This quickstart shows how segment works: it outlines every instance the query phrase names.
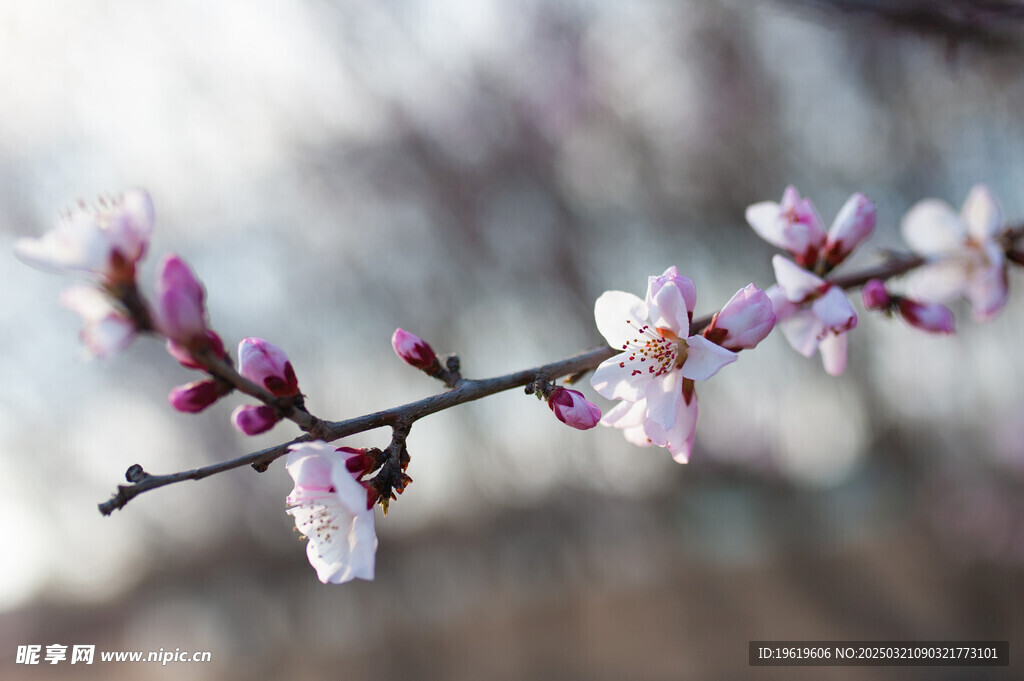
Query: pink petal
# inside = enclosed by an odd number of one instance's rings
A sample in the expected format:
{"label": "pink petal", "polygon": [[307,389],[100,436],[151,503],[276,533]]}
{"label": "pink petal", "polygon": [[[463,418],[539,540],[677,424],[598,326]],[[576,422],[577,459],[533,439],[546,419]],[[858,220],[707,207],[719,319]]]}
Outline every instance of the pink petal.
{"label": "pink petal", "polygon": [[667,329],[682,337],[686,337],[689,333],[690,314],[692,307],[688,309],[687,304],[682,292],[675,282],[668,282],[661,286],[648,302],[651,323],[655,328]]}
{"label": "pink petal", "polygon": [[601,419],[601,411],[597,406],[591,403],[578,391],[558,386],[549,396],[547,401],[549,406],[558,419],[567,425],[581,430],[585,430],[595,427]]}
{"label": "pink petal", "polygon": [[701,336],[695,335],[686,339],[687,347],[687,358],[678,372],[687,379],[705,381],[715,374],[722,368],[738,359],[737,354],[712,342]]}
{"label": "pink petal", "polygon": [[824,295],[813,302],[811,308],[827,330],[834,332],[847,331],[856,327],[857,316],[843,289],[833,285]]}
{"label": "pink petal", "polygon": [[963,245],[967,237],[966,227],[960,217],[947,202],[936,199],[926,199],[914,205],[902,219],[901,230],[904,238],[914,251],[922,255],[936,255],[956,250]]}
{"label": "pink petal", "polygon": [[399,358],[412,366],[421,370],[425,370],[433,366],[437,358],[433,349],[427,342],[417,336],[398,327],[392,337],[392,346]]}
{"label": "pink petal", "polygon": [[681,293],[687,313],[686,318],[688,323],[696,303],[696,290],[693,281],[686,277],[678,274],[677,266],[670,266],[662,275],[649,277],[648,288],[645,301],[649,307],[655,297],[660,291],[662,287],[669,283],[674,283]]}
{"label": "pink petal", "polygon": [[828,233],[825,246],[825,256],[828,263],[833,266],[841,262],[862,242],[869,237],[875,228],[876,220],[876,212],[875,205],[864,195],[860,193],[854,193],[847,201],[838,213],[832,226]]}
{"label": "pink petal", "polygon": [[645,302],[635,295],[620,291],[606,291],[595,301],[595,320],[598,329],[611,348],[620,349],[637,337],[637,329],[647,323],[648,317],[648,308]]}
{"label": "pink petal", "polygon": [[891,302],[891,298],[883,281],[879,279],[871,279],[862,287],[862,300],[865,307],[870,310],[884,310],[888,308]]}

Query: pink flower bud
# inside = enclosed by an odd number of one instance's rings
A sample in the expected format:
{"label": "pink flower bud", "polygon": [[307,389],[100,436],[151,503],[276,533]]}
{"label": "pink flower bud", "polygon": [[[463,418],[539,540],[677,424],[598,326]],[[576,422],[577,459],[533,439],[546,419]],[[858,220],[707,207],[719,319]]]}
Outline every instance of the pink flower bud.
{"label": "pink flower bud", "polygon": [[548,405],[560,421],[576,429],[585,430],[595,427],[601,419],[601,412],[599,408],[590,402],[578,391],[561,387],[556,387],[547,398]]}
{"label": "pink flower bud", "polygon": [[872,279],[865,283],[862,289],[862,300],[865,307],[870,310],[882,310],[887,309],[892,305],[892,300],[883,281],[878,279]]}
{"label": "pink flower bud", "polygon": [[207,379],[193,382],[182,386],[174,387],[167,398],[173,407],[179,411],[187,413],[198,413],[214,403],[226,393],[224,385],[216,381]]}
{"label": "pink flower bud", "polygon": [[905,298],[897,298],[896,308],[899,313],[908,323],[917,328],[928,332],[950,334],[955,331],[955,320],[952,311],[944,305],[937,303],[922,303]]}
{"label": "pink flower bud", "polygon": [[238,345],[238,370],[241,375],[266,389],[276,396],[281,397],[293,396],[299,393],[296,375],[286,354],[278,346],[258,338],[244,338]]}
{"label": "pink flower bud", "polygon": [[714,317],[711,323],[703,333],[704,337],[729,350],[735,351],[754,348],[772,331],[776,322],[776,315],[773,310],[772,302],[766,293],[751,284],[738,291]]}
{"label": "pink flower bud", "polygon": [[433,366],[437,360],[436,354],[429,344],[417,336],[398,327],[394,333],[392,339],[392,345],[397,355],[406,363],[421,370],[427,370]]}
{"label": "pink flower bud", "polygon": [[846,202],[837,215],[828,233],[824,249],[824,256],[827,264],[831,267],[838,265],[862,242],[873,232],[876,222],[876,214],[875,205],[863,194],[855,193]]}
{"label": "pink flower bud", "polygon": [[270,429],[279,419],[274,409],[265,405],[241,405],[234,410],[232,417],[232,421],[236,428],[247,435],[254,435],[262,433]]}
{"label": "pink flower bud", "polygon": [[175,255],[167,255],[161,262],[157,286],[157,325],[160,331],[171,340],[187,347],[197,343],[205,342],[207,329],[205,315],[203,287],[186,263]]}

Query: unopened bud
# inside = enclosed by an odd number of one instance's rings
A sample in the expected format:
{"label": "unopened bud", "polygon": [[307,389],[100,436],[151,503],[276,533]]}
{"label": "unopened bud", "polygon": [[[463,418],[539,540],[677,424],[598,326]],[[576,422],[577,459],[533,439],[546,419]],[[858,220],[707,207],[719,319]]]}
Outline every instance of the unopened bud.
{"label": "unopened bud", "polygon": [[585,430],[595,427],[601,419],[601,412],[599,408],[590,402],[578,391],[561,387],[556,387],[547,398],[548,405],[560,421],[576,429]]}
{"label": "unopened bud", "polygon": [[438,363],[435,352],[427,342],[415,335],[399,328],[393,333],[392,344],[397,355],[406,363],[418,369],[426,371]]}

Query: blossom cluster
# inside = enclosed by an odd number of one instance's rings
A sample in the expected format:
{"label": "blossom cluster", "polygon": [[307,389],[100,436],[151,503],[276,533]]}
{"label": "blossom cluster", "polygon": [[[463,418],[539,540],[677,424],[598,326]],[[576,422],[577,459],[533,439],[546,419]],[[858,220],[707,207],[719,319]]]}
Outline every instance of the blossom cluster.
{"label": "blossom cluster", "polygon": [[[737,351],[753,348],[770,333],[776,323],[791,346],[807,358],[820,351],[826,373],[840,376],[846,369],[849,332],[857,327],[858,317],[840,282],[827,276],[875,231],[876,207],[864,194],[856,193],[844,203],[827,232],[812,202],[790,185],[779,202],[763,201],[746,208],[746,220],[758,235],[790,256],[775,255],[772,260],[777,283],[762,292],[751,284],[738,292],[704,329],[692,329],[695,285],[672,266],[661,275],[650,277],[645,299],[619,291],[606,291],[595,304],[596,325],[611,347],[622,352],[600,364],[590,382],[602,396],[622,401],[605,415],[601,424],[622,429],[627,440],[641,446],[655,445],[667,448],[677,462],[686,462],[692,452],[698,414],[695,381],[705,381],[736,359]],[[1000,207],[988,188],[979,184],[971,190],[959,215],[945,202],[931,198],[914,205],[902,220],[902,233],[916,255],[907,281],[908,295],[890,293],[883,279],[871,278],[863,282],[862,298],[865,309],[899,315],[912,326],[925,332],[949,334],[956,328],[953,313],[944,303],[961,296],[970,300],[977,321],[992,319],[1008,299],[1007,263],[1024,261],[1014,242],[1019,237],[1004,224]]]}

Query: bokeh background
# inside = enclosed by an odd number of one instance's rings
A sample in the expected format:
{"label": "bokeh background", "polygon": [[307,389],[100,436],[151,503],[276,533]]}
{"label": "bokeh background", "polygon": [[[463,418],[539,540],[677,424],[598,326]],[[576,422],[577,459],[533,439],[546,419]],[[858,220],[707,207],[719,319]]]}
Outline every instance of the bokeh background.
{"label": "bokeh background", "polygon": [[[9,255],[15,239],[51,229],[61,208],[136,184],[150,189],[158,221],[143,279],[150,291],[156,257],[174,251],[192,263],[207,287],[212,323],[229,343],[255,334],[288,350],[313,413],[337,420],[425,397],[440,387],[394,358],[389,334],[400,325],[461,356],[465,375],[483,378],[561,358],[602,342],[592,322],[593,300],[608,288],[643,293],[647,277],[674,263],[698,284],[698,316],[719,308],[741,285],[771,283],[770,249],[744,224],[743,208],[796,184],[829,222],[848,195],[863,190],[879,205],[878,233],[847,269],[875,261],[874,248],[899,247],[898,220],[916,200],[935,195],[958,206],[976,181],[990,184],[1011,221],[1024,222],[1024,49],[1021,10],[1015,3],[857,0],[433,1],[224,0],[129,3],[71,0],[45,3],[0,2],[0,344],[0,677],[7,679],[727,679],[1010,679],[1021,669],[748,668],[748,640],[1008,639],[1018,660],[1024,635],[1024,279],[1014,272],[1011,303],[997,320],[978,326],[961,306],[956,337],[935,338],[867,313],[852,336],[849,372],[833,379],[775,335],[699,389],[702,411],[693,461],[680,467],[663,450],[634,448],[613,430],[571,431],[519,390],[432,416],[411,431],[412,485],[378,524],[377,580],[337,586],[320,585],[283,507],[291,482],[279,461],[262,475],[245,469],[148,493],[107,519],[96,512],[132,463],[163,473],[237,456],[294,437],[290,423],[256,439],[240,436],[228,423],[235,396],[194,417],[170,409],[167,390],[194,378],[147,338],[107,361],[82,361],[75,316],[56,303],[65,280],[27,268]],[[204,650],[211,664],[15,665],[18,644],[95,644],[98,650]],[[350,438],[349,445],[384,446],[387,431]]]}

